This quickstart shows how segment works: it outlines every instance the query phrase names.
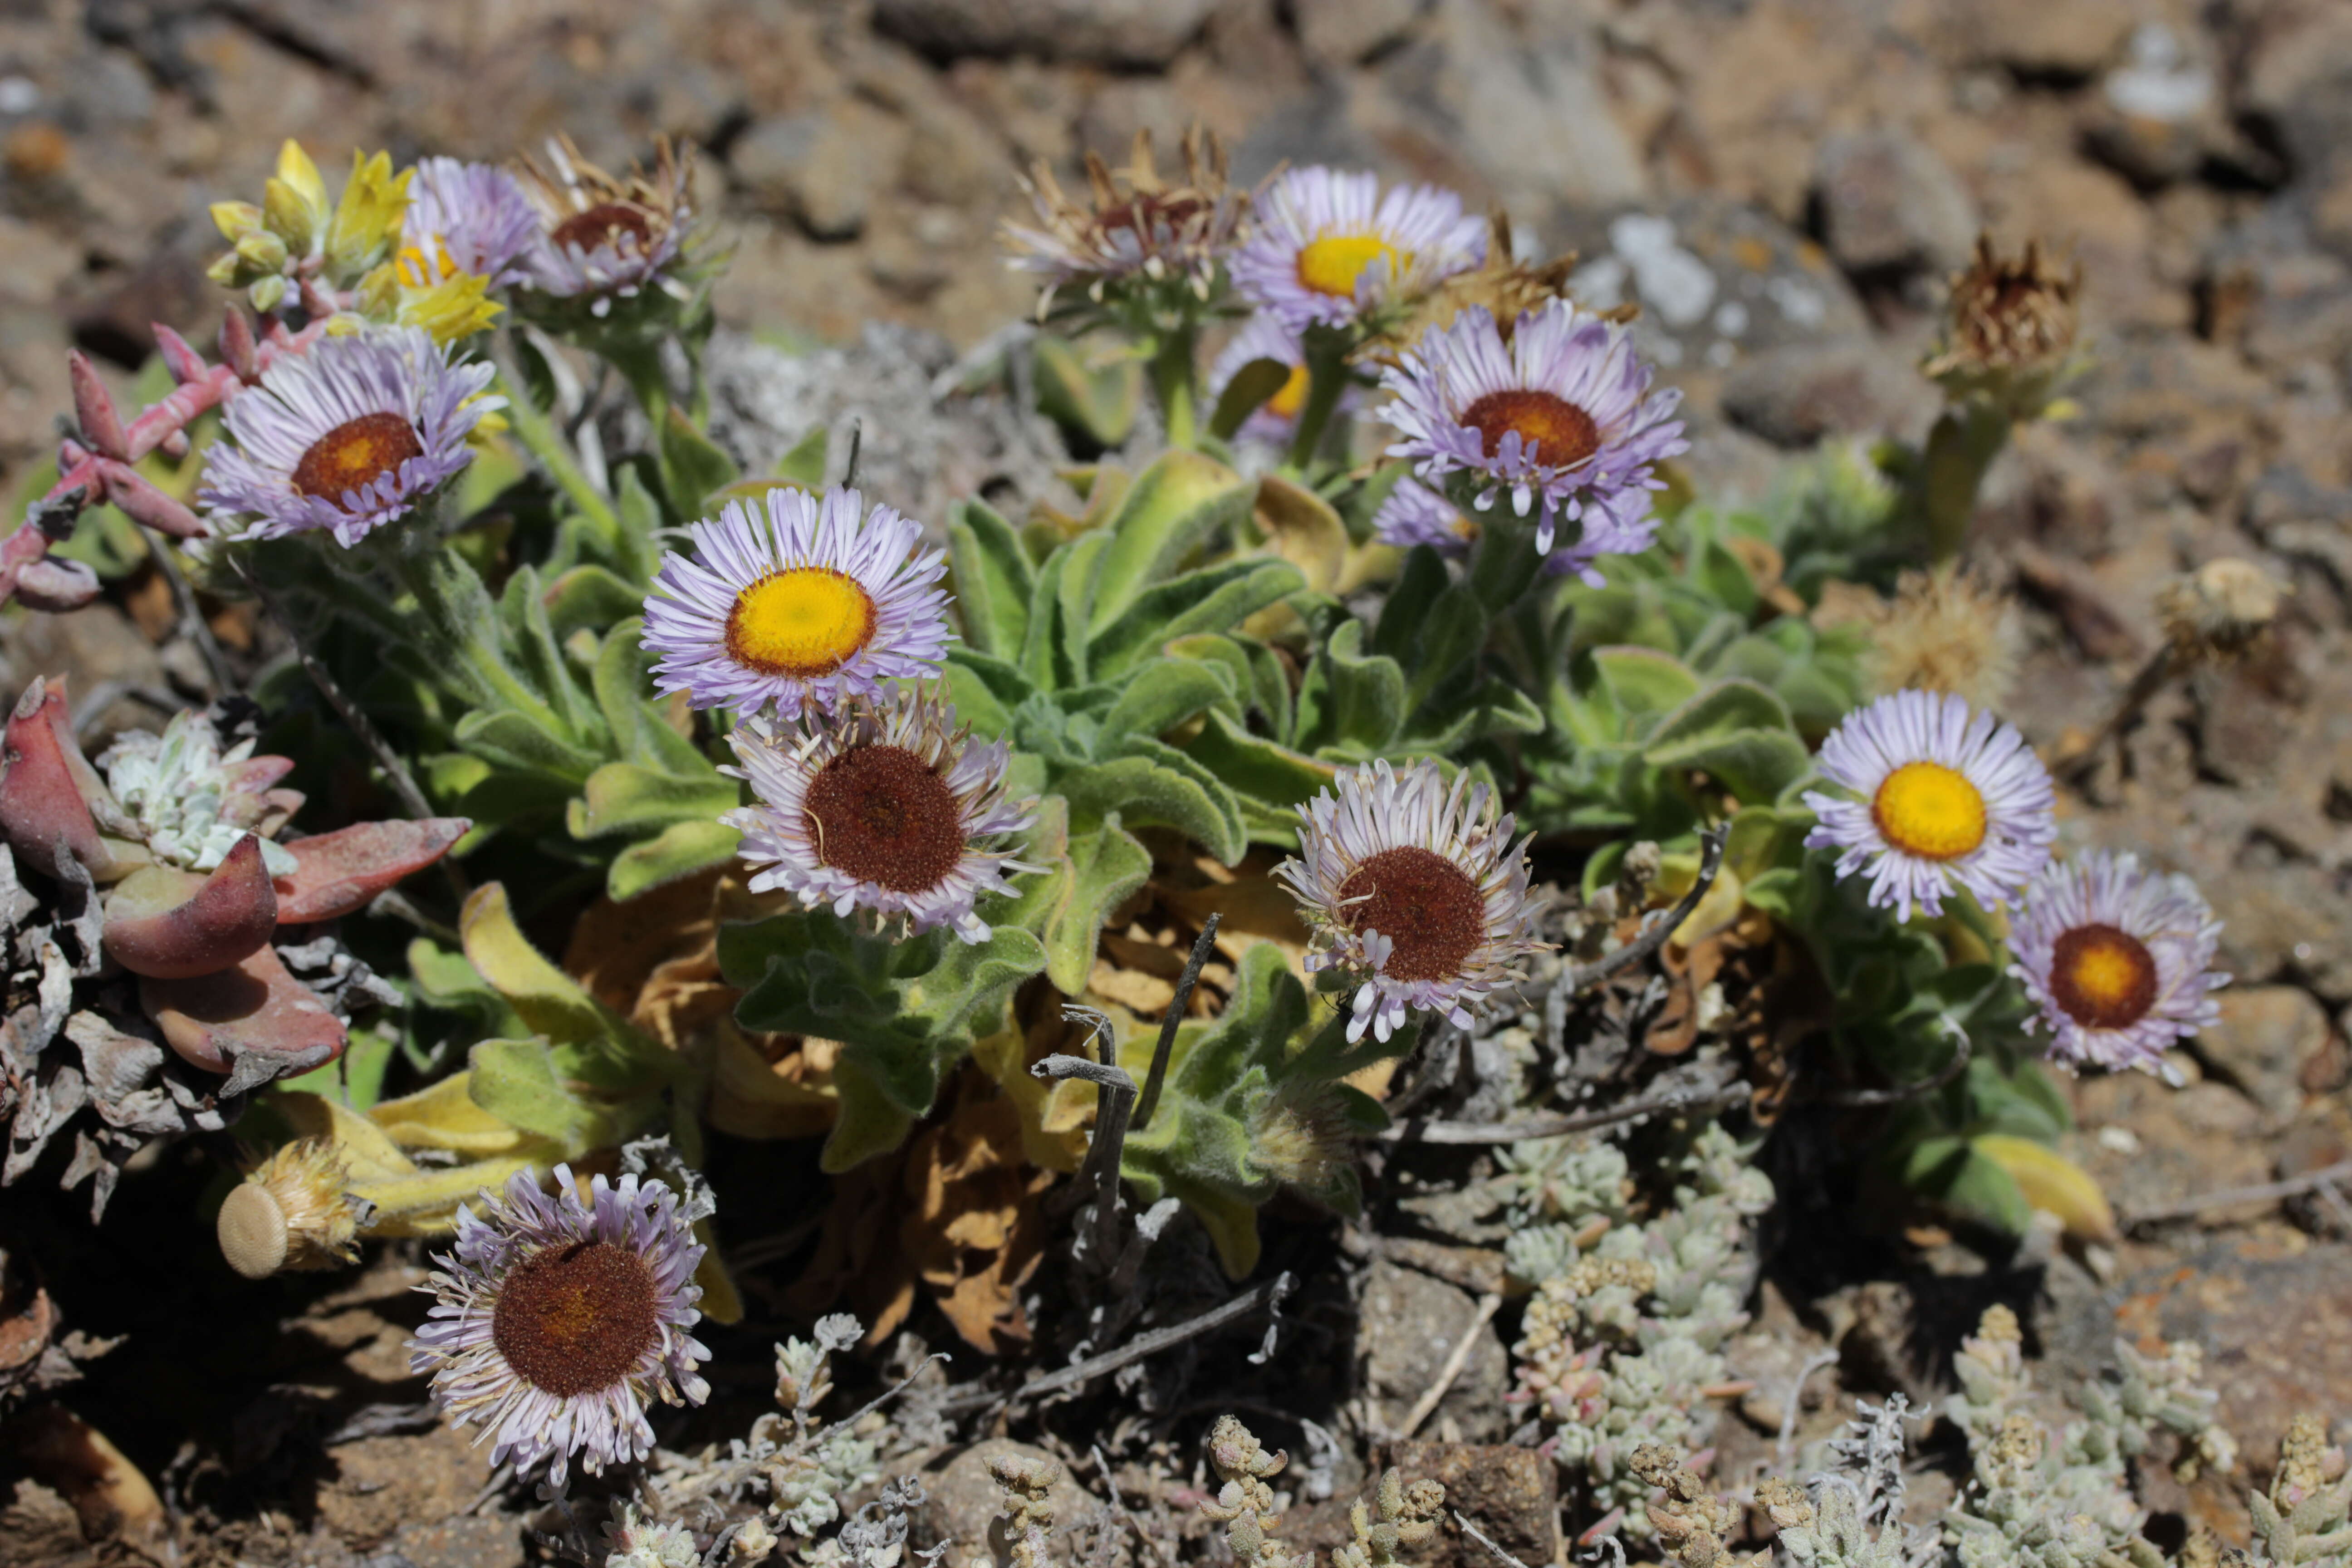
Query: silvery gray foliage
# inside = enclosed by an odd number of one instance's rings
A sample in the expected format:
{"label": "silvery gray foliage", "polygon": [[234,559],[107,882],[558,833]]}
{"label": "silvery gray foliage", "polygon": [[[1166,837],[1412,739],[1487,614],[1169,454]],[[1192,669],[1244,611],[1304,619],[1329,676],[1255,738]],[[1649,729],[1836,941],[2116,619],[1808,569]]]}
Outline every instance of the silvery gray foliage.
{"label": "silvery gray foliage", "polygon": [[2318,1415],[2305,1414],[2294,1417],[2282,1444],[2280,1461],[2268,1493],[2252,1493],[2248,1500],[2254,1524],[2254,1563],[2279,1568],[2352,1568],[2352,1474],[2347,1474],[2346,1449],[2327,1443],[2325,1424]]}
{"label": "silvery gray foliage", "polygon": [[1742,1305],[1755,1279],[1752,1220],[1771,1204],[1771,1184],[1750,1162],[1753,1149],[1712,1122],[1695,1132],[1674,1165],[1677,1180],[1667,1206],[1645,1217],[1633,1218],[1623,1154],[1607,1143],[1518,1148],[1512,1152],[1525,1211],[1552,1218],[1540,1241],[1514,1248],[1513,1267],[1541,1269],[1517,1347],[1517,1398],[1528,1402],[1571,1486],[1581,1480],[1595,1513],[1623,1507],[1627,1534],[1642,1541],[1652,1532],[1640,1507],[1649,1489],[1630,1467],[1634,1449],[1654,1443],[1689,1453],[1706,1446],[1718,1415],[1705,1390],[1728,1377],[1721,1346],[1747,1320]]}
{"label": "silvery gray foliage", "polygon": [[[878,1499],[866,1505],[842,1525],[835,1537],[821,1542],[802,1555],[811,1568],[901,1568],[910,1554],[907,1545],[910,1513],[928,1500],[918,1479],[905,1476],[886,1483]],[[916,1562],[930,1568],[948,1552],[947,1542],[910,1553]]]}
{"label": "silvery gray foliage", "polygon": [[2000,1305],[1990,1309],[1954,1362],[1961,1390],[1948,1402],[1947,1414],[1969,1436],[1972,1478],[1946,1515],[1944,1534],[1964,1568],[2075,1568],[2076,1564],[2128,1563],[2156,1568],[2162,1556],[2141,1534],[2147,1515],[2132,1492],[2130,1461],[2156,1455],[2158,1436],[2171,1432],[2179,1448],[2176,1469],[2185,1480],[2203,1467],[2227,1471],[2235,1465],[2235,1443],[2211,1419],[2216,1394],[2197,1385],[2202,1352],[2192,1342],[2171,1343],[2157,1357],[2118,1342],[2118,1368],[2079,1395],[2083,1415],[2053,1434],[2025,1409],[2032,1386],[2022,1358],[2021,1331],[2013,1313]]}
{"label": "silvery gray foliage", "polygon": [[603,1568],[700,1568],[701,1557],[692,1534],[682,1527],[644,1516],[627,1499],[614,1499],[612,1503],[612,1518],[604,1527],[606,1550]]}
{"label": "silvery gray foliage", "polygon": [[1803,1493],[1785,1482],[1769,1482],[1758,1489],[1758,1500],[1780,1529],[1779,1544],[1800,1568],[1927,1568],[1943,1555],[1935,1535],[1903,1522],[1905,1422],[1913,1419],[1905,1396],[1896,1393],[1877,1407],[1857,1403],[1857,1418],[1827,1445],[1831,1468],[1811,1477]]}

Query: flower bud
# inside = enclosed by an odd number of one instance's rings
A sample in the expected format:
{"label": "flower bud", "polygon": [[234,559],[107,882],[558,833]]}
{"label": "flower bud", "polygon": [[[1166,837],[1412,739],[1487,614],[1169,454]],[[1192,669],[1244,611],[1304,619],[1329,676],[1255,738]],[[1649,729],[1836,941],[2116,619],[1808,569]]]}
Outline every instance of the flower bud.
{"label": "flower bud", "polygon": [[282,301],[288,291],[287,280],[280,275],[273,274],[255,281],[248,289],[248,298],[255,310],[265,314],[274,311]]}
{"label": "flower bud", "polygon": [[209,209],[210,215],[224,237],[233,244],[263,227],[265,216],[261,207],[247,202],[223,201],[212,204]]}

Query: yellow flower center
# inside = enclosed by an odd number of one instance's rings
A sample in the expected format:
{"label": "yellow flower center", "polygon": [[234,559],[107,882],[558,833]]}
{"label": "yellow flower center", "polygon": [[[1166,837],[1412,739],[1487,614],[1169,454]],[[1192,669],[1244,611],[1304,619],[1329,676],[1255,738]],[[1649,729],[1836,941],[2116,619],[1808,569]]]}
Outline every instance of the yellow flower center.
{"label": "yellow flower center", "polygon": [[324,500],[342,508],[344,497],[385,475],[396,472],[404,461],[423,456],[424,448],[414,426],[402,415],[382,412],[365,415],[340,425],[321,437],[305,451],[290,477],[291,489],[303,495]]}
{"label": "yellow flower center", "polygon": [[1987,813],[1982,794],[1962,773],[1942,764],[1922,761],[1907,763],[1893,771],[1878,788],[1872,805],[1873,818],[1885,838],[1898,850],[1929,860],[1950,860],[1970,853],[1982,844],[1987,831]]}
{"label": "yellow flower center", "polygon": [[1268,399],[1265,406],[1272,414],[1285,420],[1295,420],[1302,406],[1307,390],[1309,376],[1304,363],[1291,366],[1286,381]]}
{"label": "yellow flower center", "polygon": [[395,259],[398,276],[405,287],[419,290],[431,289],[460,272],[447,250],[443,237],[437,235],[431,237],[429,251],[425,246],[405,246],[396,253]]}
{"label": "yellow flower center", "polygon": [[749,584],[738,595],[726,625],[726,644],[735,661],[764,674],[808,679],[835,672],[868,644],[876,629],[876,606],[863,585],[853,577],[827,567],[797,567],[772,573]]}
{"label": "yellow flower center", "polygon": [[2144,943],[2127,932],[2110,925],[2093,924],[2069,929],[2053,944],[2050,987],[2053,998],[2070,1016],[2089,1028],[2124,1028],[2144,1017],[2155,1002],[2158,978],[2153,956]]}
{"label": "yellow flower center", "polygon": [[1300,284],[1320,294],[1352,299],[1359,278],[1373,262],[1382,262],[1391,278],[1410,262],[1410,256],[1375,235],[1335,235],[1316,238],[1301,249],[1296,265]]}

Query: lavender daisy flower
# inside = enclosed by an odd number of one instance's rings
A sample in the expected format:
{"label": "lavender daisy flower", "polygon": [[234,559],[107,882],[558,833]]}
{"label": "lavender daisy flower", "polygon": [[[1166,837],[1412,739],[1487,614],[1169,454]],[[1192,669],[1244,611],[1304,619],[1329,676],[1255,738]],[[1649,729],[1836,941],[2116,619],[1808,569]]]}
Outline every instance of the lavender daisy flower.
{"label": "lavender daisy flower", "polygon": [[1405,549],[1426,543],[1449,557],[1465,555],[1477,534],[1476,522],[1440,494],[1409,477],[1400,479],[1370,520],[1372,531],[1380,541]]}
{"label": "lavender daisy flower", "polygon": [[2221,926],[2188,878],[2143,870],[2135,856],[2094,852],[2071,864],[2053,863],[2030,889],[2011,935],[2011,971],[2041,1010],[2036,1023],[2053,1037],[2050,1056],[2061,1064],[2138,1068],[2169,1077],[2161,1058],[2173,1043],[2219,1021],[2219,1008],[2207,994],[2227,983],[2227,976],[2210,970]]}
{"label": "lavender daisy flower", "polygon": [[421,328],[394,328],[323,338],[303,354],[279,356],[255,386],[233,395],[223,416],[228,439],[210,450],[199,500],[227,517],[221,531],[230,537],[266,540],[323,528],[348,548],[376,529],[404,516],[470,462],[467,438],[483,414],[504,401],[481,395],[495,374],[488,363],[458,363]]}
{"label": "lavender daisy flower", "polygon": [[987,941],[992,928],[975,910],[979,898],[1011,892],[1007,873],[1040,870],[994,845],[1001,836],[1024,833],[1036,817],[1037,800],[1006,800],[1007,742],[978,742],[956,725],[952,706],[918,688],[901,687],[883,701],[851,703],[829,721],[804,721],[798,732],[781,732],[756,720],[729,736],[742,767],[726,770],[750,781],[760,801],[720,818],[743,832],[742,858],[760,868],[749,884],[755,892],[782,888],[812,908],[827,902],[843,918],[860,907],[906,920],[911,935],[947,925],[967,944]]}
{"label": "lavender daisy flower", "polygon": [[526,263],[540,237],[540,216],[515,177],[501,167],[434,156],[416,164],[403,230],[403,262],[417,287],[426,287],[460,273],[487,278],[493,288],[509,287],[530,276]]}
{"label": "lavender daisy flower", "polygon": [[1252,362],[1269,359],[1289,367],[1289,377],[1268,399],[1251,413],[1235,432],[1236,438],[1269,444],[1286,443],[1290,439],[1308,388],[1308,373],[1299,334],[1269,312],[1261,311],[1250,317],[1212,365],[1208,379],[1212,407],[1238,373]]}
{"label": "lavender daisy flower", "polygon": [[1297,331],[1318,323],[1346,326],[1387,302],[1411,299],[1444,278],[1478,265],[1485,256],[1486,225],[1475,216],[1465,215],[1459,195],[1432,185],[1397,187],[1381,195],[1376,175],[1314,166],[1288,172],[1275,181],[1256,202],[1255,234],[1233,255],[1228,267],[1238,292]]}
{"label": "lavender daisy flower", "polygon": [[1435,1011],[1467,1028],[1471,1009],[1499,986],[1524,976],[1512,961],[1547,947],[1532,936],[1538,901],[1529,891],[1525,839],[1513,846],[1514,818],[1500,816],[1486,787],[1458,775],[1450,790],[1433,762],[1415,762],[1399,774],[1383,760],[1338,773],[1334,786],[1299,808],[1300,858],[1285,860],[1276,871],[1290,887],[1314,935],[1307,970],[1339,969],[1360,978],[1347,1035],[1352,1042],[1369,1030],[1387,1041],[1412,1010]]}
{"label": "lavender daisy flower", "polygon": [[1579,536],[1546,563],[1549,570],[1600,582],[1590,563],[1601,554],[1637,552],[1655,537],[1650,492],[1664,487],[1653,466],[1685,449],[1675,390],[1650,392],[1653,370],[1635,356],[1622,326],[1557,299],[1518,318],[1507,337],[1484,307],[1466,308],[1449,326],[1427,332],[1382,379],[1396,399],[1381,413],[1404,437],[1387,450],[1414,462],[1418,475],[1436,485],[1455,473],[1468,476],[1477,510],[1486,510],[1506,489],[1519,517],[1536,512],[1538,548],[1550,555],[1558,522],[1580,522]]}
{"label": "lavender daisy flower", "polygon": [[1821,819],[1804,843],[1843,850],[1835,868],[1842,878],[1869,867],[1871,905],[1895,908],[1906,920],[1915,902],[1927,915],[1939,915],[1945,893],[1963,887],[1987,910],[2006,906],[2046,864],[2054,835],[2054,791],[2049,774],[2017,731],[1954,695],[1907,690],[1888,695],[1847,716],[1823,743],[1817,763],[1827,779],[1861,797],[1854,801],[1811,791],[1802,798]]}
{"label": "lavender daisy flower", "polygon": [[809,708],[829,714],[848,696],[875,697],[887,679],[919,678],[935,670],[950,639],[946,593],[936,585],[947,569],[941,552],[922,550],[920,525],[881,504],[864,516],[860,492],[835,488],[819,500],[802,489],[781,488],[768,491],[763,502],[730,501],[718,520],[693,524],[694,557],[667,553],[646,605],[645,645],[660,655],[652,673],[661,692],[688,691],[695,708],[720,706],[749,714],[770,707],[789,721]]}
{"label": "lavender daisy flower", "polygon": [[518,1172],[499,1194],[484,1194],[484,1215],[460,1205],[454,1249],[436,1256],[428,1320],[408,1343],[413,1373],[432,1375],[433,1400],[457,1424],[478,1423],[495,1465],[511,1460],[519,1475],[547,1466],[550,1481],[561,1489],[575,1454],[588,1474],[649,1456],[655,1440],[644,1409],[652,1396],[672,1405],[699,1405],[710,1391],[696,1367],[709,1352],[690,1335],[701,1290],[691,1280],[703,1252],[669,1187],[625,1174],[615,1188],[599,1174],[584,1205],[567,1165],[557,1165],[553,1195],[541,1191],[531,1171]]}

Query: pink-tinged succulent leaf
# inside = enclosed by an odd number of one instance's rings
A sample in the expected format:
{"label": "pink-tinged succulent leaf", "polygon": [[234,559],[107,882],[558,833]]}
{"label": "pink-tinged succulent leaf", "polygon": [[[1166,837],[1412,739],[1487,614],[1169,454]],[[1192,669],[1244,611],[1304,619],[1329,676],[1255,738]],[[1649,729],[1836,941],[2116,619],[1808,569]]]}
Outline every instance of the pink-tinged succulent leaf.
{"label": "pink-tinged succulent leaf", "polygon": [[103,589],[96,573],[86,563],[51,555],[26,564],[18,574],[16,594],[18,600],[31,609],[50,613],[68,613],[86,607]]}
{"label": "pink-tinged succulent leaf", "polygon": [[259,371],[257,361],[257,344],[250,322],[237,307],[231,305],[226,311],[217,342],[220,356],[225,364],[240,379],[249,384],[258,379]]}
{"label": "pink-tinged succulent leaf", "polygon": [[153,323],[152,330],[160,354],[177,383],[185,384],[203,380],[210,370],[200,354],[175,331],[161,323]]}
{"label": "pink-tinged succulent leaf", "polygon": [[178,539],[209,538],[212,529],[188,506],[162,490],[128,466],[101,459],[108,500],[137,522]]}
{"label": "pink-tinged succulent leaf", "polygon": [[288,789],[271,789],[257,796],[232,796],[223,805],[222,819],[273,841],[307,799],[303,792]]}
{"label": "pink-tinged succulent leaf", "polygon": [[231,1089],[242,1089],[286,1074],[308,1070],[339,1056],[347,1043],[347,1030],[319,997],[289,972],[273,947],[264,944],[234,966],[193,979],[141,981],[142,1004],[173,1049],[194,1067],[231,1076]]}
{"label": "pink-tinged succulent leaf", "polygon": [[58,847],[60,843],[101,881],[117,875],[118,866],[102,842],[90,802],[110,797],[73,737],[64,679],[50,681],[36,677],[12,710],[0,746],[0,830],[19,859],[51,877],[58,876]]}
{"label": "pink-tinged succulent leaf", "polygon": [[283,845],[299,861],[294,872],[278,879],[279,923],[295,924],[337,918],[362,908],[378,894],[412,873],[438,860],[472,826],[467,818],[438,818],[364,823]]}
{"label": "pink-tinged succulent leaf", "polygon": [[251,757],[238,763],[224,764],[219,771],[228,791],[233,794],[258,794],[274,786],[294,769],[294,760],[283,756],[265,754]]}
{"label": "pink-tinged succulent leaf", "polygon": [[70,384],[82,436],[91,448],[103,456],[122,460],[130,456],[121,423],[111,397],[86,354],[79,349],[68,351],[68,363]]}
{"label": "pink-tinged succulent leaf", "polygon": [[263,860],[258,839],[249,835],[241,838],[208,877],[153,865],[131,873],[108,898],[103,941],[107,952],[131,972],[147,978],[174,980],[205,975],[235,964],[266,944],[279,918],[279,901]]}

